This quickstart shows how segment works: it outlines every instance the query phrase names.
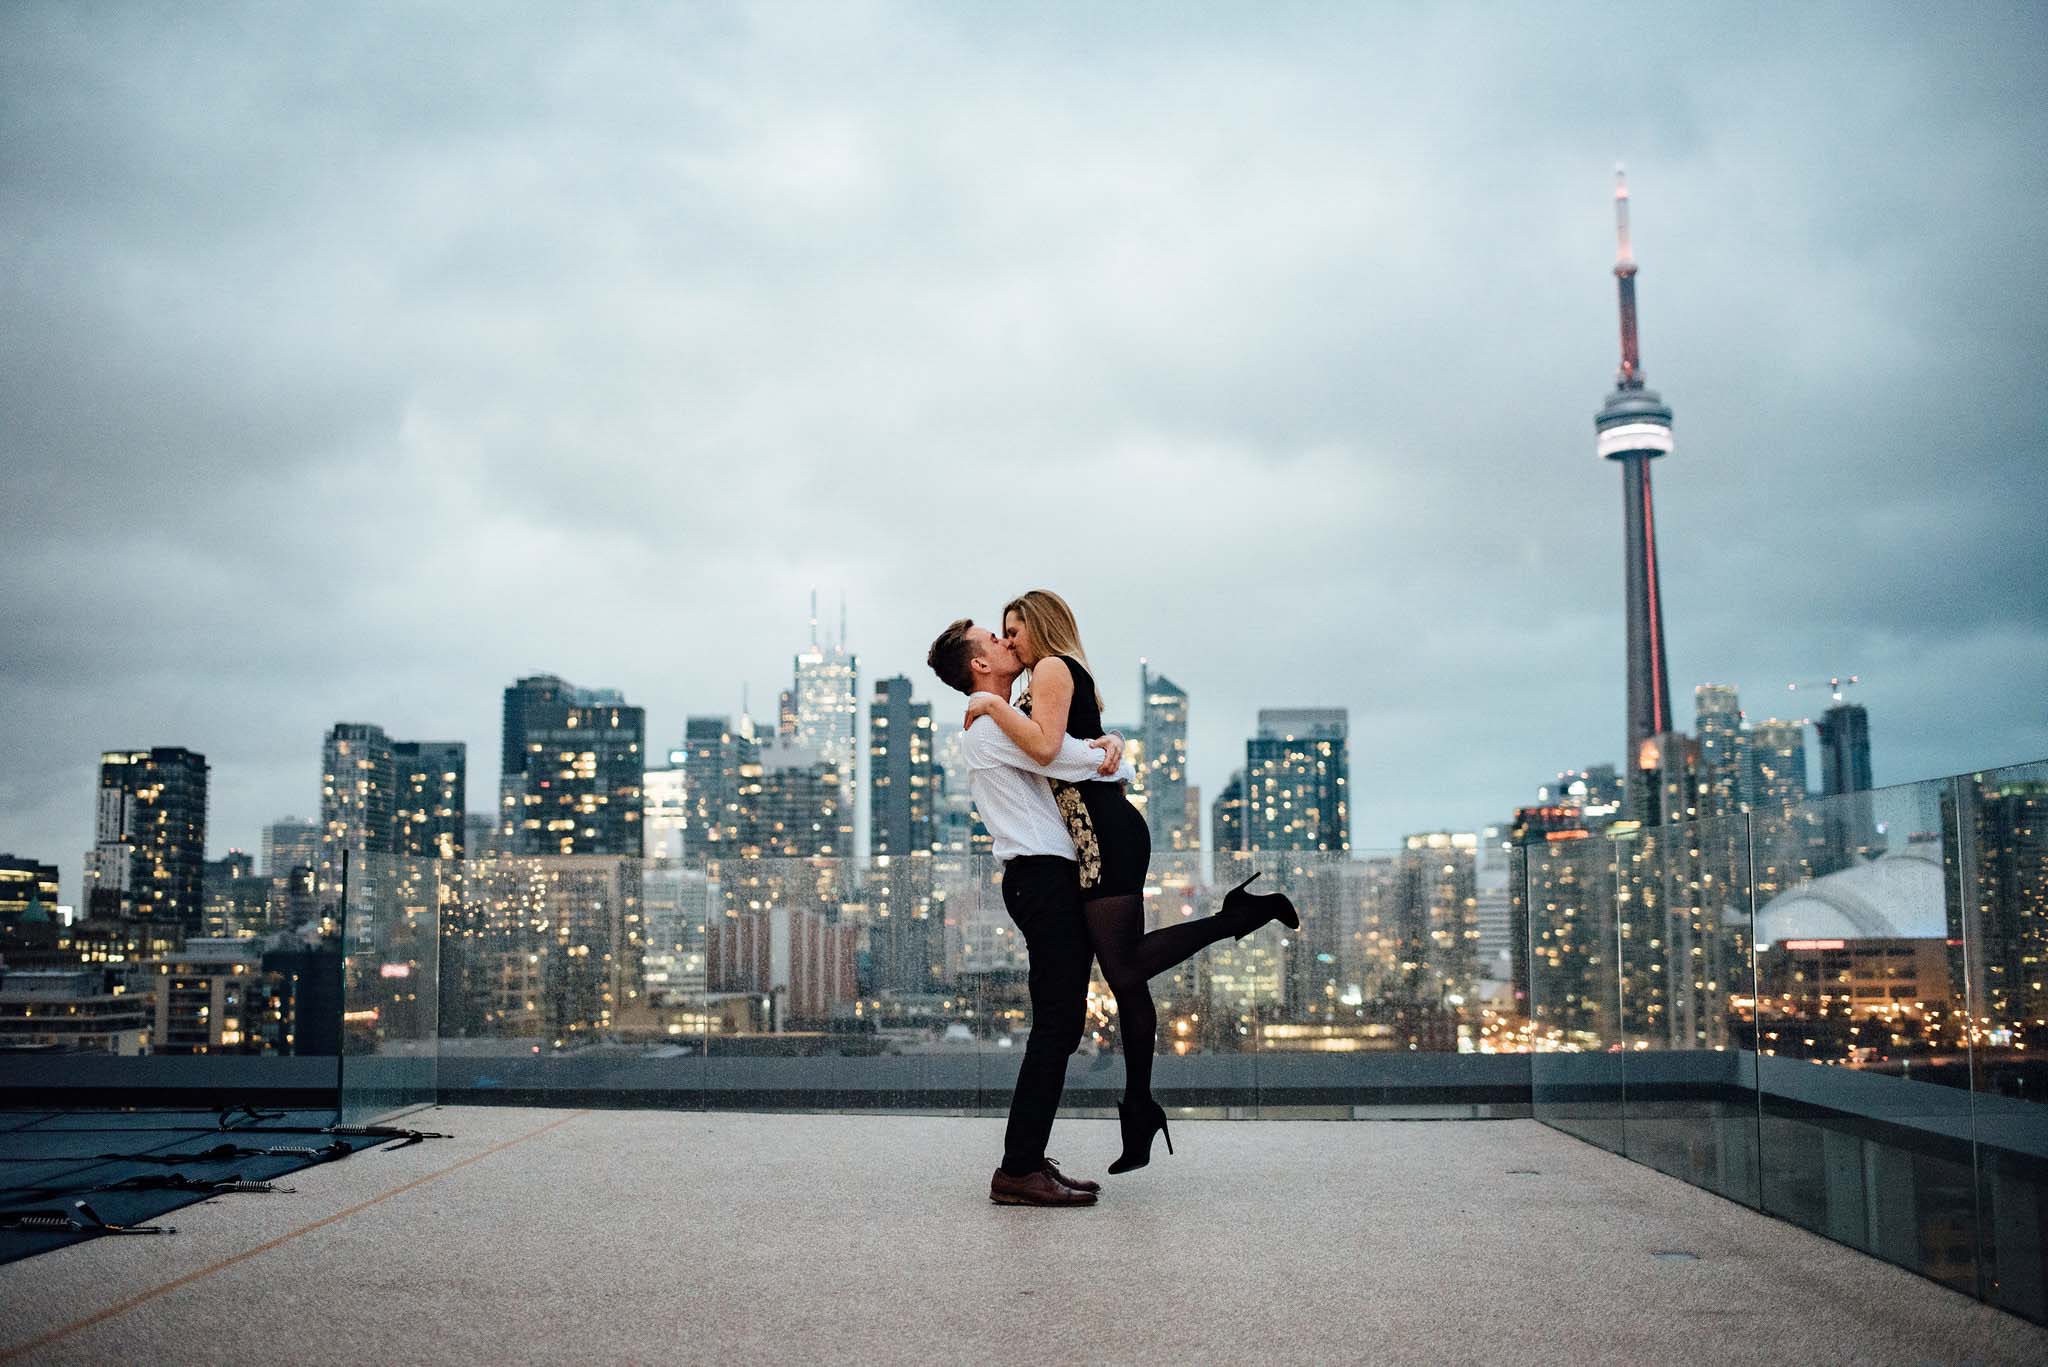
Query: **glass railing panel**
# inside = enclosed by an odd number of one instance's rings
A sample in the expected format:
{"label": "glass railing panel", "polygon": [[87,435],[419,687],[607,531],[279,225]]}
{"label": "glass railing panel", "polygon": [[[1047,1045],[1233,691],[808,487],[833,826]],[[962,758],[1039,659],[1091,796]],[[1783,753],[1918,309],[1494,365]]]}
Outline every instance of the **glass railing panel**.
{"label": "glass railing panel", "polygon": [[1617,914],[1616,844],[1608,839],[1577,831],[1557,833],[1525,847],[1529,933],[1529,1033],[1534,1052],[1530,1060],[1532,1108],[1537,1119],[1617,1153],[1624,1149],[1624,1031],[1621,1020]]}
{"label": "glass railing panel", "polygon": [[440,1046],[442,1087],[451,1099],[556,1104],[611,1100],[614,1104],[688,1104],[694,1096],[689,1016],[657,1008],[647,981],[648,929],[645,893],[647,862],[633,855],[487,855],[467,860],[442,935],[446,972],[459,982],[449,993]]}
{"label": "glass railing panel", "polygon": [[1994,1303],[2037,1320],[2048,1320],[2048,762],[1959,777],[1954,784],[1957,840],[1956,878],[1969,984],[1973,1062],[1973,1131],[1976,1143],[1982,1292]]}
{"label": "glass railing panel", "polygon": [[[707,937],[706,1103],[713,1106],[921,1110],[974,1108],[980,1099],[983,1035],[996,1027],[980,985],[1003,972],[1002,944],[975,942],[989,879],[985,860],[912,856],[883,861],[783,857],[720,859],[711,866],[717,886]],[[971,941],[977,960],[971,975],[962,966]]]}
{"label": "glass railing panel", "polygon": [[445,907],[458,896],[461,864],[456,860],[350,851],[339,881],[338,913],[342,940],[342,967],[340,1111],[344,1123],[360,1123],[436,1102],[441,995],[439,980],[440,926]]}
{"label": "glass railing panel", "polygon": [[1626,1156],[1750,1205],[1758,1201],[1757,1138],[1754,1051],[1749,1046],[1755,992],[1750,942],[1752,911],[1747,816],[1738,815],[1634,831],[1614,840],[1621,1018],[1626,1062]]}
{"label": "glass railing panel", "polygon": [[269,897],[268,881],[239,872],[209,894],[205,919],[149,915],[146,908],[105,909],[68,922],[35,914],[6,925],[0,946],[0,1084],[13,1106],[200,1106],[233,1103],[332,1109],[336,1104],[342,1016],[342,953],[338,919],[313,907],[311,893],[290,903]]}
{"label": "glass railing panel", "polygon": [[1950,783],[1942,781],[1823,798],[1752,815],[1752,855],[1756,887],[1757,1031],[1762,1209],[1966,1291],[1976,1289],[1976,1222],[1970,1123],[1970,1059],[1956,880],[1956,847]]}

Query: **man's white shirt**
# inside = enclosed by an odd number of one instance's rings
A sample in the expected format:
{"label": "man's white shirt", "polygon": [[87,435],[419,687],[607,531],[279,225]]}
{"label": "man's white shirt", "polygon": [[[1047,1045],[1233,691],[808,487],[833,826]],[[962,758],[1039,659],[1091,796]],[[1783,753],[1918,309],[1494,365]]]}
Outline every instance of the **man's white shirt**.
{"label": "man's white shirt", "polygon": [[985,714],[962,734],[961,753],[967,765],[969,791],[980,818],[992,836],[994,856],[1000,861],[1037,854],[1074,860],[1077,852],[1046,779],[1128,781],[1135,776],[1128,759],[1107,779],[1098,773],[1103,751],[1073,736],[1066,736],[1057,755],[1047,764],[1038,764],[1004,733],[994,718]]}

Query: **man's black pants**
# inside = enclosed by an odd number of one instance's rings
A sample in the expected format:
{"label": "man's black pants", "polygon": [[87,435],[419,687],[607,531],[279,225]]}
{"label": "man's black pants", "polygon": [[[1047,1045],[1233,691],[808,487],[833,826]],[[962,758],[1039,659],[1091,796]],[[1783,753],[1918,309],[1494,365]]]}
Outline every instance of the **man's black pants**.
{"label": "man's black pants", "polygon": [[1029,958],[1028,984],[1033,1019],[1013,1096],[1005,1138],[1004,1170],[1016,1176],[1038,1171],[1042,1164],[1064,1085],[1067,1060],[1079,1046],[1085,1025],[1086,999],[1092,953],[1082,909],[1077,865],[1073,860],[1049,856],[1021,856],[1003,864],[1002,892],[1006,909],[1025,939]]}

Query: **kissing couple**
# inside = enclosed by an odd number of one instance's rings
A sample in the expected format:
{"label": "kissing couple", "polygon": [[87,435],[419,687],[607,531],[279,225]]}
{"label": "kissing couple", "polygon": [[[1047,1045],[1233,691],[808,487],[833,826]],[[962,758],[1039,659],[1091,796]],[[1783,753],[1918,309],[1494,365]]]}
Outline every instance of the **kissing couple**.
{"label": "kissing couple", "polygon": [[1001,634],[963,618],[948,625],[929,649],[928,663],[941,681],[969,697],[961,745],[973,807],[994,841],[1004,904],[1027,944],[1031,1024],[1008,1118],[1002,1161],[991,1180],[990,1199],[998,1204],[1065,1207],[1095,1204],[1101,1184],[1064,1173],[1045,1152],[1064,1086],[1066,1063],[1083,1038],[1091,959],[1098,961],[1116,1000],[1125,1053],[1125,1094],[1118,1107],[1123,1151],[1107,1168],[1117,1175],[1148,1165],[1155,1134],[1173,1148],[1164,1110],[1150,1093],[1158,1021],[1148,981],[1227,936],[1242,938],[1272,921],[1297,929],[1300,919],[1286,896],[1249,894],[1250,877],[1227,893],[1217,914],[1145,932],[1142,894],[1150,857],[1148,824],[1124,793],[1132,774],[1121,737],[1103,730],[1102,705],[1071,609],[1057,593],[1038,588],[1005,605]]}

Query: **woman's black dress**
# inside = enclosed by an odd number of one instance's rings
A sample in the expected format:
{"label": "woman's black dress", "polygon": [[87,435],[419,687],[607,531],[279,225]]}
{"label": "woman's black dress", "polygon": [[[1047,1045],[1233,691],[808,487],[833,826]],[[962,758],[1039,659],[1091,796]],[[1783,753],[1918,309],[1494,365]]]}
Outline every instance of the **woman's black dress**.
{"label": "woman's black dress", "polygon": [[[1150,856],[1149,830],[1142,814],[1127,800],[1122,785],[1110,779],[1075,783],[1053,780],[1052,789],[1076,845],[1084,900],[1123,896],[1141,896]],[[1076,658],[1061,655],[1073,676],[1074,694],[1066,724],[1067,734],[1086,741],[1102,737],[1104,729],[1092,677]]]}

